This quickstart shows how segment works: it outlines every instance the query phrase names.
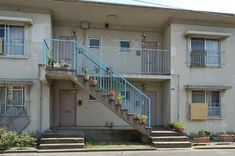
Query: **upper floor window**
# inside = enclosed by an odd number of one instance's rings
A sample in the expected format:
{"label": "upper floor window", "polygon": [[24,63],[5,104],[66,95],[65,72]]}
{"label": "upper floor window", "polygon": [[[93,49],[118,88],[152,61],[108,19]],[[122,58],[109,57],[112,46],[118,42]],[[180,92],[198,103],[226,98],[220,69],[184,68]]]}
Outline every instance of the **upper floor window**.
{"label": "upper floor window", "polygon": [[220,94],[220,92],[218,91],[192,91],[192,103],[204,103],[208,104],[208,116],[211,117],[220,117],[221,113]]}
{"label": "upper floor window", "polygon": [[14,55],[19,56],[24,55],[24,27],[22,26],[4,25],[0,25],[0,55]]}
{"label": "upper floor window", "polygon": [[191,51],[190,55],[191,59],[191,66],[203,66],[201,67],[208,65],[215,65],[217,66],[221,64],[221,58],[220,41],[217,39],[213,39],[195,38],[191,38]]}
{"label": "upper floor window", "polygon": [[89,47],[92,48],[98,48],[99,50],[100,46],[100,38],[96,37],[98,38],[89,38]]}
{"label": "upper floor window", "polygon": [[121,40],[120,43],[120,51],[123,52],[130,52],[130,40]]}

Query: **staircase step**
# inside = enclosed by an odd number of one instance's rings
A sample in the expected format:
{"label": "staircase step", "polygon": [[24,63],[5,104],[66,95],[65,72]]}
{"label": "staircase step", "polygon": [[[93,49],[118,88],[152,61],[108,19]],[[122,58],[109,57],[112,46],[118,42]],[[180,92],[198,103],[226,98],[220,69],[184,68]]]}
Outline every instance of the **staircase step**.
{"label": "staircase step", "polygon": [[41,141],[42,144],[51,144],[66,143],[84,143],[84,138],[42,138]]}
{"label": "staircase step", "polygon": [[126,109],[122,109],[121,111],[121,115],[126,118],[129,116],[127,116],[128,110]]}
{"label": "staircase step", "polygon": [[66,132],[61,131],[59,132],[46,132],[42,134],[42,137],[45,138],[65,138],[72,137],[70,138],[78,137],[82,137],[85,135],[81,132],[68,132],[64,131]]}
{"label": "staircase step", "polygon": [[151,136],[180,136],[184,135],[184,134],[173,131],[163,130],[165,131],[153,131],[151,132]]}
{"label": "staircase step", "polygon": [[185,136],[159,136],[157,137],[151,137],[152,141],[155,142],[161,142],[168,141],[166,142],[171,141],[173,142],[178,141],[186,141],[189,139]]}
{"label": "staircase step", "polygon": [[119,113],[121,113],[121,108],[122,106],[116,104],[115,106],[114,104],[115,111]]}
{"label": "staircase step", "polygon": [[134,114],[130,113],[128,113],[127,116],[128,120],[132,122],[133,122],[134,118]]}
{"label": "staircase step", "polygon": [[58,144],[40,144],[39,147],[41,149],[74,149],[83,148],[85,147],[84,143],[62,143]]}
{"label": "staircase step", "polygon": [[181,141],[183,142],[176,141],[178,142],[153,142],[153,144],[154,144],[156,148],[191,148],[191,142],[187,141]]}

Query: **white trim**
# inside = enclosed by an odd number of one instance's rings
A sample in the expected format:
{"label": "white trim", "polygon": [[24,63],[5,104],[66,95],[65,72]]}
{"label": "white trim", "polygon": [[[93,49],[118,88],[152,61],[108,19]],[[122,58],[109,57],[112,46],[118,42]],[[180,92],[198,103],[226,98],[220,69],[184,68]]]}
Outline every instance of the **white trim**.
{"label": "white trim", "polygon": [[21,24],[26,24],[33,25],[33,20],[31,18],[17,17],[2,16],[0,16],[0,23],[4,24],[8,24],[10,21],[11,25],[13,21],[14,23],[19,24],[17,23]]}

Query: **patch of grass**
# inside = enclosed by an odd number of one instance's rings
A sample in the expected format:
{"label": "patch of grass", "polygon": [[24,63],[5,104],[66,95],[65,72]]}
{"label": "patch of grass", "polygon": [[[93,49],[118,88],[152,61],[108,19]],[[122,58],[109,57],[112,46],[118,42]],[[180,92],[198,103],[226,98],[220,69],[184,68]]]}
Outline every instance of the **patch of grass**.
{"label": "patch of grass", "polygon": [[146,145],[141,143],[131,142],[110,142],[112,141],[108,142],[104,142],[100,143],[100,142],[98,143],[92,140],[88,139],[86,139],[85,146],[86,148],[91,149],[109,149],[116,148],[114,149],[121,148],[119,149],[127,148],[131,148],[135,149],[136,148],[141,149],[145,149],[154,148],[150,145]]}

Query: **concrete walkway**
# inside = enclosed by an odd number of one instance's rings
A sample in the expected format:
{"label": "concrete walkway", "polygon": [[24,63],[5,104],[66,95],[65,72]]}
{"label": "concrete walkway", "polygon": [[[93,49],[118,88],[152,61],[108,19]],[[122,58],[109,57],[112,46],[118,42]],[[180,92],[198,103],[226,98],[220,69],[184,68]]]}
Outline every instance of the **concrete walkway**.
{"label": "concrete walkway", "polygon": [[179,150],[159,151],[138,151],[112,152],[82,152],[62,153],[17,153],[19,154],[15,153],[1,154],[4,156],[68,156],[66,155],[71,156],[105,156],[235,156],[235,150],[227,149],[229,150],[197,150],[191,149],[189,150]]}

